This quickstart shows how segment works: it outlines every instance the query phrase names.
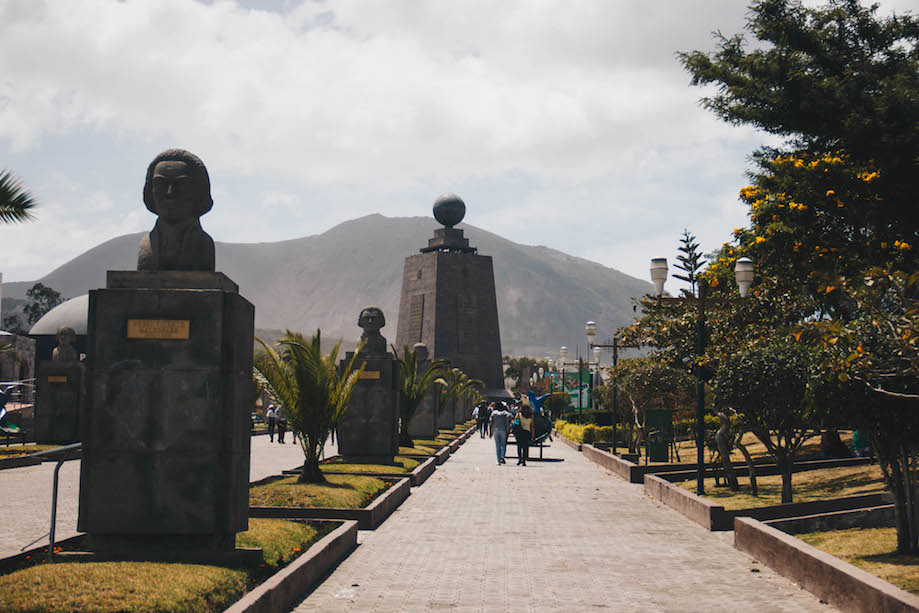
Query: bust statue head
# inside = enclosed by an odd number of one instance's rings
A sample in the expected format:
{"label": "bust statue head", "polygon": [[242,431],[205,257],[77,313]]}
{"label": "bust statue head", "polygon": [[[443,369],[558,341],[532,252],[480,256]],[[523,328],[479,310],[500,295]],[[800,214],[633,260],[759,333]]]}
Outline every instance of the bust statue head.
{"label": "bust statue head", "polygon": [[138,254],[138,270],[192,270],[215,271],[215,252],[213,240],[201,227],[199,217],[210,210],[213,204],[208,173],[201,159],[187,151],[180,149],[169,149],[156,156],[148,167],[143,192],[144,203],[149,210],[159,216],[154,229],[142,239]]}
{"label": "bust statue head", "polygon": [[76,339],[76,334],[73,328],[69,326],[62,326],[57,333],[58,346],[52,351],[52,361],[79,361],[79,356],[74,346]]}
{"label": "bust statue head", "polygon": [[379,330],[386,325],[385,318],[382,310],[375,306],[371,306],[362,310],[359,317],[358,326],[362,328],[367,335],[374,334],[379,334]]}
{"label": "bust statue head", "polygon": [[143,193],[144,202],[147,208],[167,224],[178,224],[196,219],[208,212],[213,206],[208,173],[201,159],[186,150],[178,149],[169,149],[157,155],[148,167]]}
{"label": "bust statue head", "polygon": [[387,342],[380,332],[381,328],[385,326],[385,317],[382,310],[375,306],[369,306],[361,311],[357,325],[363,329],[363,333],[360,339],[365,342],[363,352],[367,354],[376,354],[381,355],[387,353]]}

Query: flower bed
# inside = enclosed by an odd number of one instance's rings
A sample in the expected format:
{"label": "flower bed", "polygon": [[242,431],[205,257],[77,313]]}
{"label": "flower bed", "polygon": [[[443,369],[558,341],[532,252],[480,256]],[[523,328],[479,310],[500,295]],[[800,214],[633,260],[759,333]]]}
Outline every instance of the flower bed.
{"label": "flower bed", "polygon": [[[280,498],[273,498],[274,504],[253,504],[252,488],[272,485],[272,481],[284,480],[295,483],[297,477],[274,477],[254,483],[250,489],[250,517],[262,517],[296,519],[344,519],[357,521],[360,529],[367,530],[375,529],[409,496],[411,484],[409,478],[383,480],[365,476],[351,475],[329,475],[327,478],[330,483],[346,483],[358,480],[368,480],[381,483],[382,487],[373,494],[368,494],[358,503],[345,507],[323,506],[316,504],[310,505],[310,501],[319,502],[318,497],[301,496],[291,497],[286,505]],[[256,494],[255,501],[261,500],[260,496]],[[312,486],[317,484],[300,484],[304,486]]]}
{"label": "flower bed", "polygon": [[[288,607],[295,602],[289,596],[297,597],[349,553],[356,542],[356,525],[352,522],[295,522],[275,520],[252,520],[249,531],[237,535],[238,546],[255,546],[261,548],[261,562],[246,564],[203,564],[132,561],[74,561],[63,556],[53,564],[47,563],[46,553],[36,549],[0,562],[0,609],[11,612],[20,611],[124,610],[141,611],[222,611],[247,593],[275,593],[274,600],[285,593],[289,597],[280,608]],[[61,542],[62,553],[84,549],[85,535]],[[279,610],[233,606],[232,611]]]}

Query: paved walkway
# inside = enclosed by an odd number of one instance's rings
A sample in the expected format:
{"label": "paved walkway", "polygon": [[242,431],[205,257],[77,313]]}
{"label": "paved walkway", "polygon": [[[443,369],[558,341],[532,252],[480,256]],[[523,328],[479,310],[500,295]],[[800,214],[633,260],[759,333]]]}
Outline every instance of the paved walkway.
{"label": "paved walkway", "polygon": [[492,441],[473,436],[375,532],[360,532],[359,547],[296,608],[297,612],[317,611],[404,612],[441,610],[462,611],[556,611],[613,610],[635,612],[830,612],[835,610],[732,547],[732,533],[709,533],[672,510],[644,496],[641,486],[627,484],[557,441],[545,454],[557,462],[531,461],[527,467],[516,467],[514,458],[504,466],[496,466]]}
{"label": "paved walkway", "polygon": [[[0,470],[0,558],[16,554],[35,540],[34,547],[47,545],[50,522],[50,508],[53,474],[56,463],[48,462],[40,465],[4,470]],[[285,444],[271,443],[267,435],[253,436],[250,469],[250,482],[302,465],[303,456],[300,444],[291,444],[291,435],[287,432]],[[76,529],[79,493],[79,461],[65,462],[60,472],[57,524],[57,539],[61,540],[77,535]],[[332,455],[338,452],[335,446],[327,442],[326,453]]]}

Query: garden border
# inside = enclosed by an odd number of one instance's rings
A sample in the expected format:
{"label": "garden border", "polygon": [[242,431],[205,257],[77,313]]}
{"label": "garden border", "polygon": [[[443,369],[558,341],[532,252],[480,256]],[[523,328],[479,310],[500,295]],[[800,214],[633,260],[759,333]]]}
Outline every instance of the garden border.
{"label": "garden border", "polygon": [[869,494],[804,502],[754,507],[746,509],[726,510],[724,506],[699,496],[672,483],[665,479],[665,475],[647,475],[644,484],[645,493],[652,498],[665,504],[710,531],[731,531],[734,527],[734,519],[740,517],[750,517],[763,521],[829,513],[833,512],[868,508],[890,504],[890,493]]}
{"label": "garden border", "polygon": [[919,612],[919,597],[910,594],[858,568],[777,529],[752,518],[738,517],[735,521],[734,536],[735,548],[748,554],[819,598],[844,611],[901,612]]}
{"label": "garden border", "polygon": [[343,561],[357,547],[358,522],[353,520],[338,520],[341,525],[312,545],[294,561],[271,576],[224,611],[224,613],[268,613],[289,609],[301,599],[303,595],[320,582],[327,573]]}
{"label": "garden border", "polygon": [[[650,474],[667,475],[667,480],[671,482],[695,479],[697,474],[696,464],[664,464],[643,466],[629,461],[593,445],[584,443],[581,448],[582,453],[590,460],[600,465],[630,483],[643,484],[645,476]],[[835,459],[807,460],[795,462],[795,473],[824,468],[864,465],[873,463],[870,458],[839,458]],[[780,474],[774,461],[755,463],[757,470],[757,476],[767,476]],[[722,472],[721,464],[705,464],[705,477],[711,477]],[[733,462],[734,469],[739,476],[747,476],[749,468],[745,462]]]}
{"label": "garden border", "polygon": [[411,484],[408,477],[396,479],[396,483],[379,496],[367,507],[359,509],[324,507],[285,507],[249,506],[249,517],[254,518],[301,519],[325,519],[356,520],[360,530],[374,530],[409,496]]}

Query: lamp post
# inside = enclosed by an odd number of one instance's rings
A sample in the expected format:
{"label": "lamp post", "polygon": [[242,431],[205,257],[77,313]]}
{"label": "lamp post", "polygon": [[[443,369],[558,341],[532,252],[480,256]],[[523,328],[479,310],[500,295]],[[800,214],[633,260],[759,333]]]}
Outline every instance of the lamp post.
{"label": "lamp post", "polygon": [[[565,345],[560,348],[560,361],[559,365],[561,370],[561,374],[562,392],[565,394],[566,406],[569,406],[570,400],[567,390],[565,365],[567,365],[568,349]],[[564,408],[560,414],[564,417]]]}
{"label": "lamp post", "polygon": [[[691,301],[697,304],[696,329],[696,394],[697,398],[696,415],[697,477],[697,495],[704,495],[704,381],[700,361],[705,351],[705,308],[708,286],[703,278],[698,281],[698,297],[663,297],[663,291],[668,272],[667,258],[655,258],[651,260],[650,271],[651,277],[659,303],[678,303]],[[735,263],[735,276],[741,299],[746,298],[753,280],[753,261],[743,256]],[[718,302],[732,302],[732,299],[723,299]]]}
{"label": "lamp post", "polygon": [[597,333],[597,327],[595,321],[587,321],[585,327],[585,331],[588,341],[588,374],[589,378],[588,389],[588,409],[592,409],[594,404],[593,393],[593,379],[590,370],[589,354],[593,345],[593,341],[596,337]]}
{"label": "lamp post", "polygon": [[620,345],[618,337],[613,337],[612,343],[598,344],[593,343],[592,340],[596,335],[596,324],[589,320],[586,325],[586,331],[588,335],[589,342],[589,346],[593,351],[598,372],[599,374],[600,360],[600,352],[602,348],[607,348],[612,349],[612,373],[611,382],[612,386],[611,401],[611,422],[612,426],[611,447],[611,453],[615,455],[617,446],[618,407],[617,378],[616,367],[618,363],[618,348],[637,348],[639,345]]}

